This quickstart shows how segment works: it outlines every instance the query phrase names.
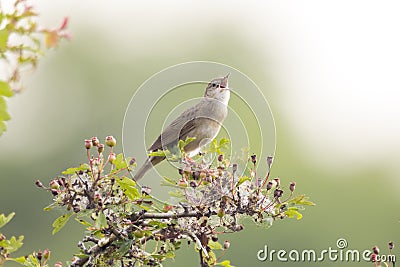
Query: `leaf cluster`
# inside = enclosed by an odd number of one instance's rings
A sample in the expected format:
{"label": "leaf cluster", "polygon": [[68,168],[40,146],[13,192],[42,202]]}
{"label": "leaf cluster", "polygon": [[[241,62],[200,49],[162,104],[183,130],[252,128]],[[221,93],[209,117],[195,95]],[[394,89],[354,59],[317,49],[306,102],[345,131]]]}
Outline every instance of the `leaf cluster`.
{"label": "leaf cluster", "polygon": [[[59,28],[51,29],[40,27],[36,21],[38,15],[32,6],[25,0],[14,0],[11,10],[7,12],[0,8],[0,63],[7,71],[3,73],[0,79],[0,135],[6,130],[6,126],[4,122],[10,119],[10,115],[7,111],[6,98],[11,97],[16,93],[23,89],[21,82],[21,74],[22,70],[35,69],[38,63],[39,57],[45,54],[43,47],[49,48],[56,47],[61,39],[66,38],[71,38],[66,30],[68,22],[66,17]],[[11,0],[0,0],[0,7],[2,6],[3,2]]]}
{"label": "leaf cluster", "polygon": [[[164,261],[175,257],[175,252],[181,248],[183,244],[192,245],[199,257],[201,266],[231,266],[230,260],[221,260],[230,245],[230,241],[220,242],[220,236],[244,230],[243,219],[250,218],[258,225],[267,228],[277,219],[292,218],[302,219],[300,211],[306,206],[313,205],[304,195],[293,197],[294,182],[287,188],[281,187],[279,177],[267,182],[269,175],[261,183],[255,175],[256,161],[252,155],[254,165],[249,176],[243,176],[237,172],[238,166],[230,163],[228,159],[224,159],[224,151],[230,140],[213,141],[206,151],[210,154],[214,154],[215,161],[206,163],[202,155],[195,160],[186,157],[180,158],[180,168],[175,178],[164,177],[162,185],[172,188],[170,194],[177,198],[179,204],[175,205],[160,201],[151,195],[151,188],[144,186],[140,187],[129,177],[136,165],[135,160],[113,152],[114,143],[106,153],[96,137],[85,141],[89,162],[66,170],[59,176],[51,180],[48,186],[44,186],[40,181],[35,182],[38,186],[50,192],[53,197],[53,203],[44,210],[50,210],[54,208],[64,207],[65,212],[53,222],[53,235],[59,231],[73,218],[86,228],[86,234],[78,244],[80,250],[69,264],[73,266],[161,266]],[[183,148],[190,140],[180,144]]]}
{"label": "leaf cluster", "polygon": [[[46,249],[42,252],[35,252],[26,256],[18,257],[17,258],[11,257],[11,253],[15,252],[22,247],[23,243],[24,236],[17,237],[13,236],[11,238],[7,239],[5,235],[0,232],[0,267],[7,261],[13,261],[25,266],[32,267],[48,267],[47,262],[50,256],[50,251]],[[0,228],[1,228],[11,221],[15,214],[16,213],[11,213],[7,216],[3,215],[5,214],[0,214]]]}

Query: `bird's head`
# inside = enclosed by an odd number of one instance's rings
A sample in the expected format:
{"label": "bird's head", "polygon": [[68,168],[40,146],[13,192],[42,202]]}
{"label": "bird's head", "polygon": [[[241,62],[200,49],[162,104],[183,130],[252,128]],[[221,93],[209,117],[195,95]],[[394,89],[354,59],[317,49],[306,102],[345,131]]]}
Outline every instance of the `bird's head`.
{"label": "bird's head", "polygon": [[228,85],[229,72],[226,76],[218,78],[213,79],[210,83],[208,83],[204,96],[205,97],[212,98],[220,101],[224,103],[224,104],[228,104],[228,103],[230,96],[230,91]]}

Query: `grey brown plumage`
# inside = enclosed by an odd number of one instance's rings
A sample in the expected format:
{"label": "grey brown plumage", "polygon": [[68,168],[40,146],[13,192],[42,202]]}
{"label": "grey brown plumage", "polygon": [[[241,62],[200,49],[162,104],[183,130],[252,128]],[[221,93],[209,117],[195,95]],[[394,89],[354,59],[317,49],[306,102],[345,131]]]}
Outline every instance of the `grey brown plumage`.
{"label": "grey brown plumage", "polygon": [[[147,150],[151,152],[167,149],[171,150],[176,146],[179,140],[185,140],[189,137],[197,138],[185,146],[184,149],[188,154],[195,153],[202,146],[210,142],[218,133],[225,118],[226,118],[228,111],[227,105],[229,100],[230,94],[228,86],[228,75],[225,77],[214,79],[209,83],[206,89],[205,94],[198,104],[186,110],[181,114],[170,124],[165,128],[161,134]],[[153,166],[164,160],[166,157],[157,156],[153,156],[147,158],[144,164],[135,174],[134,179],[137,181],[142,178],[145,173]]]}

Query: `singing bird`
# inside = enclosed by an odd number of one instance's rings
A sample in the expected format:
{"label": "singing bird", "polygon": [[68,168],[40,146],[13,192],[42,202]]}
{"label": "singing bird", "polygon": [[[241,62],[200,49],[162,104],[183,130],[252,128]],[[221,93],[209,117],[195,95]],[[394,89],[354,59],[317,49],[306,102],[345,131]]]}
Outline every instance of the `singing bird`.
{"label": "singing bird", "polygon": [[[208,144],[216,137],[220,130],[222,124],[228,113],[228,104],[230,97],[230,91],[228,85],[228,81],[229,73],[226,76],[213,79],[207,86],[204,95],[199,103],[180,114],[172,123],[168,125],[152,145],[148,149],[149,152],[154,152],[160,150],[174,150],[177,146],[179,140],[185,140],[190,137],[195,139],[186,145],[183,149],[189,156],[193,156],[199,152],[201,147]],[[166,156],[150,156],[132,178],[138,182],[150,168],[164,160]]]}

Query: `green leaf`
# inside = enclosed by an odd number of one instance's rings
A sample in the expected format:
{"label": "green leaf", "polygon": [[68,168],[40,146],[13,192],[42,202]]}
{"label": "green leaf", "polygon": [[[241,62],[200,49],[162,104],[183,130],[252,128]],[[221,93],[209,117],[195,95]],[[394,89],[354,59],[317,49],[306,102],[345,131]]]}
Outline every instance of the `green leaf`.
{"label": "green leaf", "polygon": [[166,155],[166,151],[162,150],[156,150],[158,151],[154,151],[148,154],[149,157],[165,157]]}
{"label": "green leaf", "polygon": [[175,258],[175,253],[172,251],[168,251],[167,253],[163,254],[151,254],[151,256],[157,259],[164,259],[169,258],[171,259]]}
{"label": "green leaf", "polygon": [[214,153],[216,152],[218,147],[218,143],[217,139],[215,139],[210,143],[209,147],[209,151],[210,153]]}
{"label": "green leaf", "polygon": [[7,253],[11,253],[14,252],[20,248],[23,244],[23,242],[24,236],[19,236],[17,240],[15,236],[13,236],[8,240],[5,239],[5,240],[0,241],[0,247],[1,247],[7,251]]}
{"label": "green leaf", "polygon": [[174,259],[175,257],[175,253],[172,251],[170,251],[164,254],[166,258]]}
{"label": "green leaf", "polygon": [[309,198],[304,195],[300,195],[294,198],[287,202],[296,204],[301,205],[312,206],[316,205],[316,204],[308,200]]}
{"label": "green leaf", "polygon": [[4,214],[0,214],[0,228],[1,228],[5,225],[14,217],[15,213],[13,212],[11,213],[6,217]]}
{"label": "green leaf", "polygon": [[215,242],[211,240],[208,242],[208,246],[213,250],[222,250],[223,248],[223,247],[219,242]]}
{"label": "green leaf", "polygon": [[164,182],[169,185],[174,185],[175,186],[176,185],[176,181],[172,179],[165,176],[163,176]]}
{"label": "green leaf", "polygon": [[54,235],[55,234],[63,228],[68,221],[69,219],[73,214],[74,213],[68,213],[70,214],[65,214],[57,218],[52,224],[53,228],[52,234]]}
{"label": "green leaf", "polygon": [[95,228],[98,229],[104,229],[108,227],[107,221],[106,217],[102,211],[100,211],[96,219],[95,224]]}
{"label": "green leaf", "polygon": [[22,257],[14,258],[8,258],[8,259],[18,263],[23,264],[27,261],[26,260],[25,256],[20,256]]}
{"label": "green leaf", "polygon": [[285,210],[285,215],[289,216],[288,217],[288,218],[292,218],[296,217],[297,221],[298,220],[302,219],[303,215],[299,212],[297,211],[299,210],[295,207],[290,207],[286,212]]}
{"label": "green leaf", "polygon": [[230,141],[228,138],[222,138],[219,142],[219,147],[224,149],[228,148],[228,143],[229,145]]}
{"label": "green leaf", "polygon": [[42,266],[39,262],[36,257],[31,254],[27,257],[23,256],[18,258],[8,258],[8,259],[18,263],[25,266],[30,267],[40,267]]}
{"label": "green leaf", "polygon": [[124,158],[122,153],[121,153],[117,155],[115,161],[114,159],[113,163],[117,171],[118,170],[123,169],[128,167],[128,163]]}
{"label": "green leaf", "polygon": [[83,225],[88,227],[92,227],[93,225],[90,223],[82,219],[75,218],[76,221]]}
{"label": "green leaf", "polygon": [[5,132],[7,128],[6,127],[5,123],[4,122],[0,120],[0,137],[4,131]]}
{"label": "green leaf", "polygon": [[9,114],[6,110],[0,110],[0,121],[6,121],[10,120],[11,116]]}
{"label": "green leaf", "polygon": [[122,240],[115,242],[115,243],[119,249],[116,252],[117,257],[122,257],[126,255],[126,254],[130,249],[134,241],[135,240]]}
{"label": "green leaf", "polygon": [[131,200],[135,200],[141,197],[138,189],[134,180],[127,177],[123,177],[118,179],[116,179],[116,182],[124,192],[127,197]]}
{"label": "green leaf", "polygon": [[10,116],[8,112],[7,111],[7,105],[6,101],[4,97],[0,95],[0,121],[10,120]]}
{"label": "green leaf", "polygon": [[174,191],[169,191],[168,194],[172,197],[178,198],[182,198],[184,196],[181,190],[178,190]]}
{"label": "green leaf", "polygon": [[39,263],[38,259],[33,255],[31,253],[26,259],[25,263],[24,264],[25,266],[30,267],[39,267],[43,266]]}
{"label": "green leaf", "polygon": [[7,96],[5,97],[10,97],[14,94],[8,82],[4,81],[1,81],[0,79],[0,95]]}
{"label": "green leaf", "polygon": [[209,251],[211,252],[208,252],[208,256],[210,256],[204,260],[211,266],[215,264],[217,260],[217,258],[214,252],[213,251]]}
{"label": "green leaf", "polygon": [[185,141],[181,140],[179,140],[178,145],[179,149],[183,152],[185,146],[187,145],[196,139],[195,137],[187,137]]}
{"label": "green leaf", "polygon": [[240,186],[240,185],[246,181],[250,181],[251,179],[249,177],[245,176],[241,177],[240,176],[238,183],[237,181],[236,187]]}
{"label": "green leaf", "polygon": [[1,30],[0,31],[0,51],[4,51],[7,47],[7,43],[9,35],[9,31],[5,28]]}
{"label": "green leaf", "polygon": [[66,170],[62,172],[62,174],[67,175],[74,174],[80,171],[85,171],[90,170],[90,166],[89,165],[85,163],[86,164],[82,164],[78,167],[73,167],[69,168]]}
{"label": "green leaf", "polygon": [[163,222],[153,220],[149,222],[149,225],[159,229],[165,228],[169,225],[168,224]]}
{"label": "green leaf", "polygon": [[233,267],[235,266],[231,265],[229,260],[226,260],[224,261],[221,262],[215,264],[217,265],[227,267]]}
{"label": "green leaf", "polygon": [[57,207],[58,207],[58,203],[56,202],[54,202],[44,208],[44,211],[48,211],[52,210]]}
{"label": "green leaf", "polygon": [[219,140],[215,139],[210,143],[209,148],[209,152],[212,153],[223,154],[223,151],[220,149],[227,149],[230,142],[230,140],[226,138],[222,138],[219,142],[217,141]]}

